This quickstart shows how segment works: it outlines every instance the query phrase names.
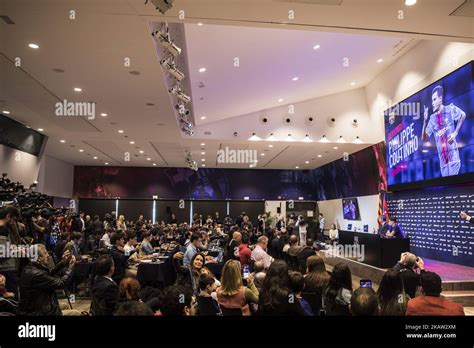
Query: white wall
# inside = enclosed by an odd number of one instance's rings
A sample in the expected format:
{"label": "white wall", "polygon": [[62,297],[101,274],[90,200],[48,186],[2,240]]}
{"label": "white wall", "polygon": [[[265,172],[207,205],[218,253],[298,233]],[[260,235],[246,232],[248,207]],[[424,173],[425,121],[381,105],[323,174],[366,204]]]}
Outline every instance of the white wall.
{"label": "white wall", "polygon": [[40,167],[40,158],[30,154],[2,145],[0,145],[0,173],[7,173],[10,180],[14,182],[20,182],[27,188],[35,181],[38,179],[38,174]]}
{"label": "white wall", "polygon": [[[265,201],[265,212],[270,212],[272,217],[285,216],[286,216],[286,201]],[[281,206],[281,214],[277,214],[277,208]],[[275,222],[276,224],[276,219]]]}
{"label": "white wall", "polygon": [[71,198],[73,193],[74,165],[71,164],[47,155],[44,155],[42,159],[38,177],[38,187],[37,191],[48,195],[58,197]]}
{"label": "white wall", "polygon": [[363,225],[369,224],[369,232],[373,232],[373,228],[378,228],[377,218],[378,220],[378,207],[379,195],[371,195],[367,196],[357,197],[360,213],[360,220],[347,220],[343,218],[342,199],[336,199],[332,200],[320,201],[318,203],[319,212],[324,214],[325,220],[325,229],[329,229],[331,224],[335,223],[338,229],[347,230],[347,225],[352,224],[353,231],[355,226],[363,232]]}

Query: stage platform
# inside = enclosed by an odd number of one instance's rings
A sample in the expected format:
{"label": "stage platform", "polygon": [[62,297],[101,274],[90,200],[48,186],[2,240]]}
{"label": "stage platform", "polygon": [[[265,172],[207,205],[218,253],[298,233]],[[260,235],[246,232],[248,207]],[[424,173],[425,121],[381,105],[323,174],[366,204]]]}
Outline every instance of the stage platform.
{"label": "stage platform", "polygon": [[[452,301],[460,304],[467,308],[466,313],[471,312],[471,307],[474,307],[474,268],[428,259],[424,259],[425,267],[426,271],[432,271],[438,274],[442,278],[443,291],[442,296]],[[358,283],[360,279],[372,279],[374,290],[377,290],[383,276],[387,269],[375,267],[361,262],[332,254],[329,250],[322,250],[318,253],[323,259],[326,265],[327,270],[331,271],[334,266],[340,262],[347,264],[350,269],[353,276],[353,287],[359,287]]]}

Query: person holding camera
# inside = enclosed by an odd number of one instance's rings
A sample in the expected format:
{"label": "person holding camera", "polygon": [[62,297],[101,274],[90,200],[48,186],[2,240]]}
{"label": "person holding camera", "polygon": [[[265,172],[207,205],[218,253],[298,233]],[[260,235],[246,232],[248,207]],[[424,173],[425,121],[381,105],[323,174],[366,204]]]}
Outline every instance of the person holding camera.
{"label": "person holding camera", "polygon": [[[424,263],[421,257],[417,257],[413,254],[408,252],[403,252],[401,256],[400,260],[392,269],[400,273],[404,286],[405,293],[411,298],[415,297],[417,289],[421,284],[420,279],[421,274],[425,272]],[[415,272],[419,268],[420,273]]]}
{"label": "person holding camera", "polygon": [[473,218],[466,213],[467,212],[461,211],[460,214],[461,218],[462,218],[471,223],[472,224],[474,224],[474,218]]}
{"label": "person holding camera", "polygon": [[[0,246],[5,250],[7,250],[9,244],[17,244],[19,237],[15,236],[16,224],[20,216],[20,211],[16,208],[12,206],[8,206],[0,208]],[[6,290],[11,293],[15,294],[15,298],[18,298],[18,288],[17,263],[15,259],[11,257],[5,258],[0,256],[0,272],[5,277],[6,283]]]}
{"label": "person holding camera", "polygon": [[[20,315],[54,315],[52,316],[62,315],[56,294],[56,290],[64,289],[70,279],[76,260],[74,256],[67,251],[63,254],[62,259],[51,271],[48,267],[48,263],[49,255],[43,243],[30,246],[32,251],[36,251],[37,255],[36,260],[29,263],[22,271],[19,284],[20,288],[20,299],[18,311]],[[56,276],[63,268],[67,269],[61,277]]]}

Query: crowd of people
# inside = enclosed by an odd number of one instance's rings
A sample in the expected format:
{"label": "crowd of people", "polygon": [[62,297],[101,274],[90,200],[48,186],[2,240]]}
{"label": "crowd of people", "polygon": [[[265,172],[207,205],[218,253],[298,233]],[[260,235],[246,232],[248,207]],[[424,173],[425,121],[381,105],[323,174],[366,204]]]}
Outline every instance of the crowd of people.
{"label": "crowd of people", "polygon": [[[106,214],[102,221],[98,216],[91,217],[82,213],[44,217],[39,214],[32,219],[34,233],[26,237],[22,232],[24,228],[20,211],[12,206],[0,207],[0,243],[10,243],[19,247],[25,237],[33,238],[30,248],[35,248],[38,256],[33,260],[10,257],[0,258],[0,312],[22,315],[152,315],[165,316],[220,315],[302,316],[337,315],[464,315],[463,307],[441,297],[441,279],[437,274],[425,270],[423,260],[410,253],[402,253],[400,261],[385,273],[376,292],[372,287],[354,286],[350,268],[344,263],[337,263],[329,273],[311,233],[306,228],[307,224],[302,216],[286,220],[280,219],[274,229],[266,225],[262,214],[254,226],[245,212],[234,219],[228,216],[221,220],[218,215],[204,218],[196,213],[191,224],[179,223],[173,213],[167,223],[153,224],[140,215],[135,222],[127,221],[123,215]],[[83,257],[92,257],[94,261],[94,274],[89,295],[91,300],[90,310],[86,313],[60,308],[56,290],[77,291],[71,284],[81,281],[75,273],[75,266]],[[165,245],[174,247],[170,257],[175,273],[175,283],[162,288],[141,284],[137,279],[137,265],[154,257],[155,251]],[[224,252],[220,274],[213,274],[208,262],[217,262],[208,255],[211,245],[218,245]],[[338,231],[334,225],[330,227],[328,239],[337,241]]]}

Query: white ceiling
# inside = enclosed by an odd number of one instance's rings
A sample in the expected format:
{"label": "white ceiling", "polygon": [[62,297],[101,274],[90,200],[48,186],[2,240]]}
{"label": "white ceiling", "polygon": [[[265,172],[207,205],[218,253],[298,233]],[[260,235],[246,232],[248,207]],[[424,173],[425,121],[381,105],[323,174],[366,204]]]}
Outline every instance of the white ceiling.
{"label": "white ceiling", "polygon": [[[191,23],[204,22],[205,26],[187,25],[185,51],[188,55],[196,122],[204,113],[208,122],[276,106],[275,99],[284,98],[284,104],[353,88],[347,83],[354,79],[360,88],[392,62],[393,46],[401,40],[431,37],[466,41],[468,24],[465,17],[452,18],[447,15],[463,1],[452,0],[424,0],[416,7],[408,9],[405,23],[393,19],[393,11],[402,5],[393,5],[393,1],[345,0],[342,6],[329,6],[294,4],[297,21],[284,25],[293,29],[276,29],[284,21],[289,5],[268,0],[200,0],[176,0],[175,8],[163,16],[141,0],[2,0],[0,4],[0,15],[8,15],[16,24],[10,26],[0,19],[0,110],[9,110],[11,117],[35,129],[42,128],[49,139],[46,149],[47,154],[77,165],[103,165],[106,161],[112,165],[150,166],[184,166],[184,151],[190,149],[200,162],[201,143],[205,141],[206,165],[215,168],[215,155],[218,149],[226,146],[257,149],[259,153],[267,152],[256,168],[313,168],[341,157],[343,150],[351,153],[369,145],[342,144],[338,151],[325,144],[277,143],[271,150],[266,143],[250,143],[244,139],[237,141],[230,136],[219,140],[186,139],[181,136],[175,118],[173,106],[150,34],[149,22],[163,21]],[[54,104],[65,99],[72,101],[96,101],[98,117],[90,121],[80,118],[54,116]],[[195,82],[200,80],[195,67],[206,66],[204,103],[199,101],[201,91],[196,90]],[[350,57],[351,66],[348,70],[337,68],[336,59],[340,60],[341,55]],[[242,58],[239,73],[226,62],[237,54]],[[185,20],[180,21],[177,16],[180,9],[185,9]],[[26,45],[36,42],[41,47],[35,51]],[[68,16],[70,10],[75,10],[76,20],[71,20]],[[322,46],[319,51],[312,51],[314,41]],[[21,58],[21,67],[15,67],[13,63],[17,57]],[[124,161],[126,152],[131,153],[131,162]],[[131,66],[124,66],[124,58],[130,58]],[[73,87],[82,87],[82,93],[73,92]],[[381,65],[373,61],[380,57],[385,59]],[[294,75],[299,77],[295,87],[291,79]],[[334,28],[321,27],[333,22]],[[130,71],[138,71],[140,75],[131,75]],[[64,69],[62,74],[51,69]],[[370,33],[378,36],[361,36]],[[108,117],[99,116],[104,111]]]}

